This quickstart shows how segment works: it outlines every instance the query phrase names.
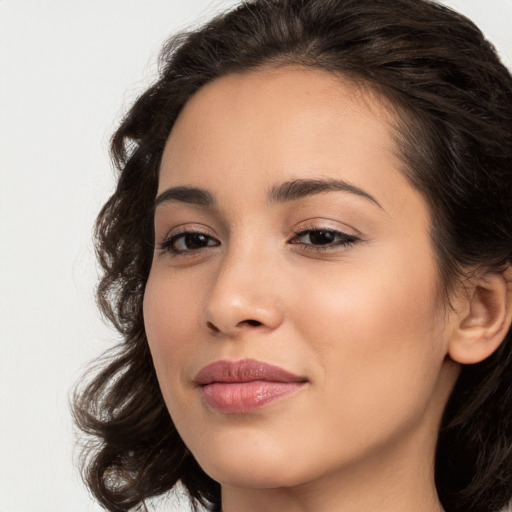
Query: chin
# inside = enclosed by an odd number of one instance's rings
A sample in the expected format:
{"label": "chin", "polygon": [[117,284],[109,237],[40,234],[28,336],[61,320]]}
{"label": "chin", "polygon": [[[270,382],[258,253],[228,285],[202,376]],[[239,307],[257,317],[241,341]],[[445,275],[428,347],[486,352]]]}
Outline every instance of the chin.
{"label": "chin", "polygon": [[272,468],[267,465],[253,464],[250,462],[241,467],[237,465],[233,466],[215,464],[212,468],[210,466],[203,468],[208,475],[223,486],[230,487],[250,489],[262,489],[285,488],[294,487],[305,482],[294,474],[290,474],[290,468],[281,467],[277,469]]}
{"label": "chin", "polygon": [[240,450],[233,446],[218,453],[209,452],[206,456],[200,454],[196,459],[203,470],[214,480],[225,486],[243,488],[266,489],[284,487],[291,487],[302,484],[307,478],[300,464],[291,456],[279,455],[279,450]]}

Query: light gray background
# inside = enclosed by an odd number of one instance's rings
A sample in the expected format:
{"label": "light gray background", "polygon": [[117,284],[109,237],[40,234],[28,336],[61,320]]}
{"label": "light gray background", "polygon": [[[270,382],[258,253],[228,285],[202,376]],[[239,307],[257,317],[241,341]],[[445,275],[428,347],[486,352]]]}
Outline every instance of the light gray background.
{"label": "light gray background", "polygon": [[[107,153],[108,139],[120,117],[156,74],[155,57],[164,38],[237,2],[231,0],[0,0],[0,512],[85,512],[102,510],[87,494],[73,465],[73,435],[68,406],[69,391],[88,361],[110,345],[117,337],[100,319],[92,297],[97,273],[91,238],[94,217],[113,188],[113,175]],[[509,68],[512,63],[512,0],[445,0],[449,4],[474,19],[497,46]],[[155,506],[157,511],[188,510],[185,503]]]}

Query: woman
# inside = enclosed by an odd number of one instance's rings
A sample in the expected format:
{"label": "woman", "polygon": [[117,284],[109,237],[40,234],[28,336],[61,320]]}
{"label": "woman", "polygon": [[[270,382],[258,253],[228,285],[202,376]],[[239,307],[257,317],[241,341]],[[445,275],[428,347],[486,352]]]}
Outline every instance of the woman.
{"label": "woman", "polygon": [[128,510],[182,482],[195,502],[222,511],[343,511],[489,512],[501,510],[512,498],[511,286],[512,222],[512,77],[473,23],[440,5],[423,0],[253,0],[193,32],[172,38],[163,50],[161,78],[136,102],[112,140],[112,151],[120,173],[117,190],[102,210],[97,225],[97,251],[105,272],[98,291],[100,306],[125,339],[100,373],[77,395],[75,413],[79,426],[98,440],[84,469],[90,489],[108,510]]}

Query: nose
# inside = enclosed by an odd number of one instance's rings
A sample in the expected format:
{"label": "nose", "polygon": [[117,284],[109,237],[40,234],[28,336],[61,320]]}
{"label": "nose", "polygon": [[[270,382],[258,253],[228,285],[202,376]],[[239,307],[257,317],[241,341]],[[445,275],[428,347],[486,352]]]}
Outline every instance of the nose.
{"label": "nose", "polygon": [[281,288],[278,284],[279,265],[263,250],[253,250],[246,248],[239,251],[233,249],[224,258],[214,278],[202,312],[202,323],[210,333],[235,338],[249,332],[260,332],[271,331],[279,327],[283,320],[283,303],[280,294]]}

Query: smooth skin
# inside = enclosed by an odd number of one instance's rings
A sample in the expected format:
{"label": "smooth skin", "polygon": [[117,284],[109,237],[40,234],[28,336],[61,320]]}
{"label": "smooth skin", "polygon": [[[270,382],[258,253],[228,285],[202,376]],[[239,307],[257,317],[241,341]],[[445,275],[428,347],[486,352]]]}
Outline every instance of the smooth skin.
{"label": "smooth skin", "polygon": [[[321,71],[291,66],[226,76],[205,86],[185,105],[169,137],[162,160],[155,221],[155,252],[144,300],[145,325],[156,371],[167,407],[182,438],[205,472],[222,485],[223,512],[441,512],[433,477],[435,443],[442,413],[462,364],[481,361],[496,349],[510,326],[510,289],[503,273],[486,273],[469,281],[451,298],[454,309],[448,307],[440,293],[439,273],[429,237],[430,215],[424,198],[404,179],[393,136],[393,115],[383,99],[365,89]],[[306,378],[307,383],[300,391],[250,413],[226,414],[208,408],[193,377],[206,365],[222,359],[235,361],[248,358],[266,362]],[[293,181],[300,194],[275,193],[278,187]],[[187,187],[187,195],[167,192],[175,187]],[[304,185],[304,180],[323,182],[315,189]]]}

